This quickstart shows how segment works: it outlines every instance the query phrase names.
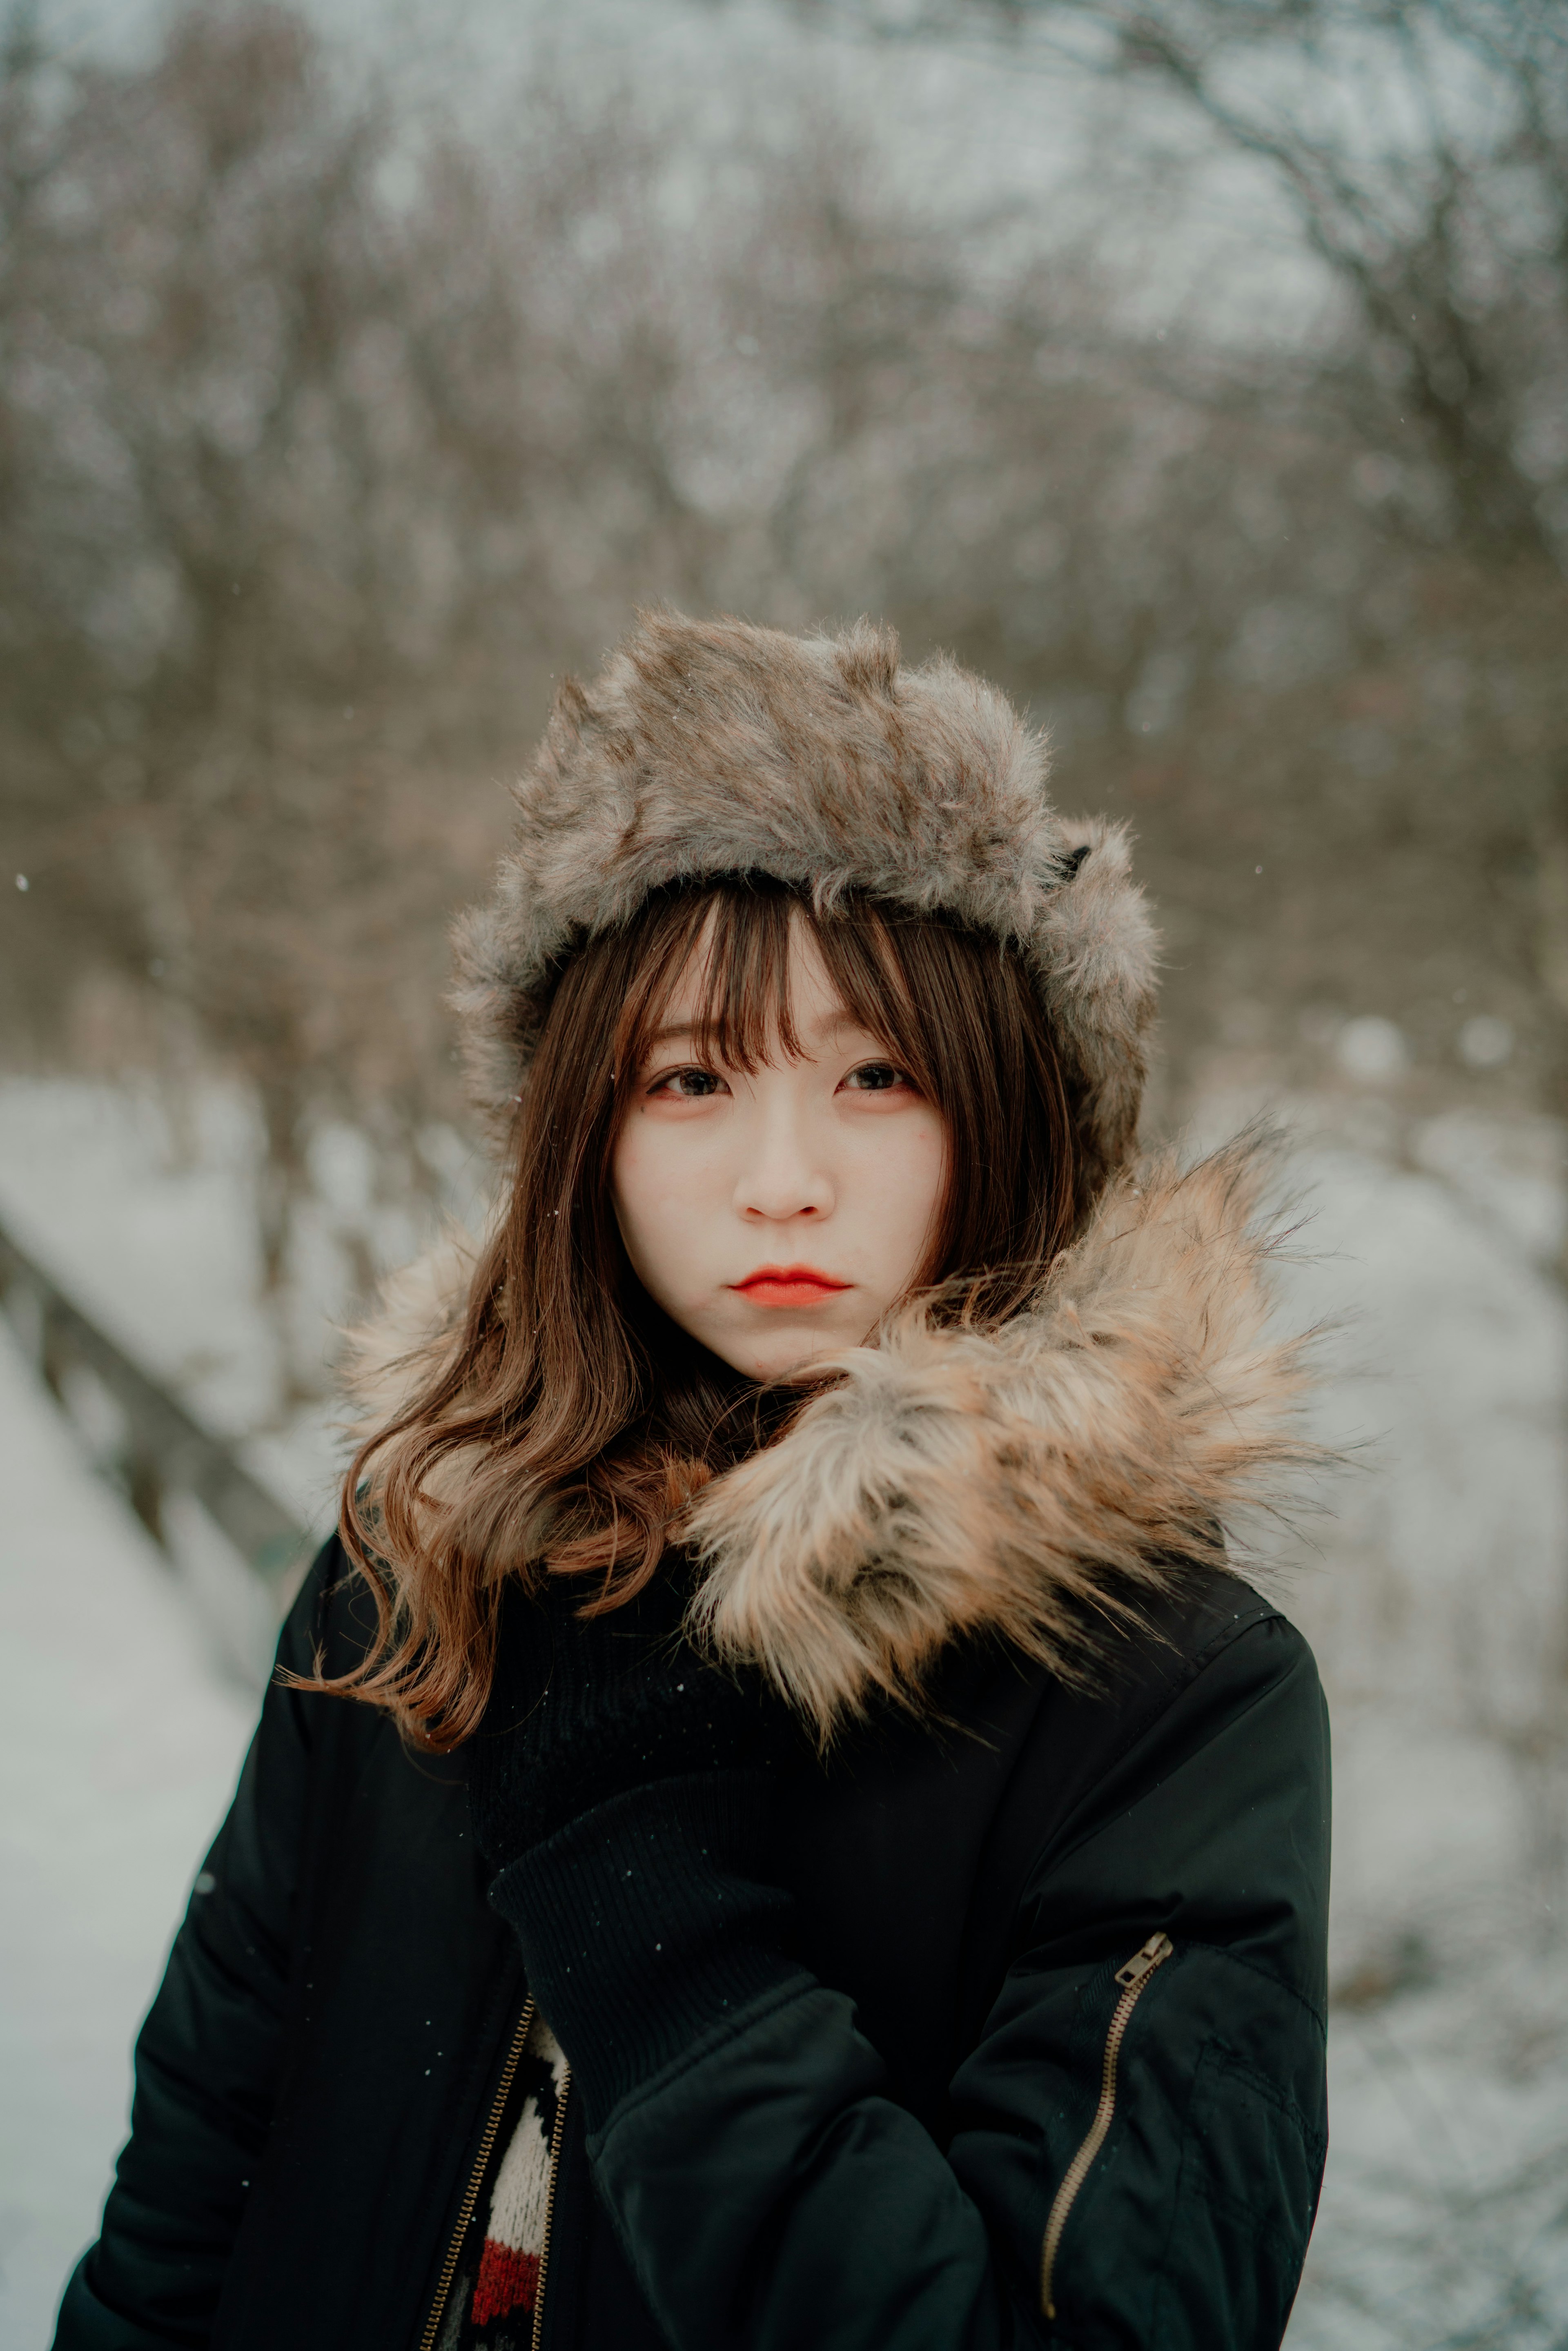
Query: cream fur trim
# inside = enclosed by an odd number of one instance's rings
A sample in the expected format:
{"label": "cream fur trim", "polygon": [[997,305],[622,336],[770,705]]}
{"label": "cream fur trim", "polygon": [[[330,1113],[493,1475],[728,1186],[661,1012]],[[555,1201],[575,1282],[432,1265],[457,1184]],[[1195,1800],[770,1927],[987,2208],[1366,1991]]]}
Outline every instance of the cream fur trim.
{"label": "cream fur trim", "polygon": [[[476,1269],[479,1250],[466,1231],[452,1227],[424,1255],[388,1278],[382,1287],[376,1312],[366,1323],[349,1332],[337,1374],[350,1406],[347,1432],[357,1445],[399,1416],[417,1394],[435,1378],[457,1339]],[[446,1454],[424,1473],[423,1489],[438,1504],[455,1499],[476,1458],[476,1448],[463,1446]]]}
{"label": "cream fur trim", "polygon": [[354,1425],[361,1437],[396,1416],[435,1373],[449,1344],[455,1340],[477,1264],[478,1249],[467,1232],[451,1228],[423,1256],[387,1278],[382,1284],[376,1311],[367,1323],[348,1332],[337,1375],[354,1406]]}
{"label": "cream fur trim", "polygon": [[[956,1637],[989,1634],[1071,1677],[1091,1670],[1145,1599],[1171,1581],[1170,1556],[1217,1552],[1240,1510],[1278,1505],[1286,1476],[1322,1457],[1295,1429],[1305,1379],[1302,1342],[1271,1332],[1268,1261],[1278,1238],[1263,1209],[1272,1155],[1246,1136],[1184,1173],[1169,1156],[1117,1177],[1031,1307],[992,1332],[942,1327],[922,1310],[904,1314],[879,1341],[835,1359],[841,1380],[809,1402],[784,1437],[705,1487],[678,1531],[703,1564],[689,1619],[693,1636],[720,1661],[760,1668],[826,1740],[878,1691],[915,1703],[935,1658]],[[436,1366],[455,1329],[474,1271],[473,1251],[453,1243],[400,1279],[388,1312],[360,1344],[354,1386],[372,1422],[387,1419]],[[465,1470],[456,1458],[441,1466],[444,1486]]]}
{"label": "cream fur trim", "polygon": [[993,1634],[1065,1674],[1081,1673],[1139,1600],[1170,1578],[1161,1557],[1208,1549],[1238,1507],[1276,1500],[1281,1469],[1307,1462],[1313,1450],[1292,1432],[1292,1411],[1302,1388],[1301,1344],[1270,1336],[1264,1264],[1272,1241],[1257,1218],[1267,1164],[1246,1138],[1183,1174],[1166,1158],[1112,1184],[1079,1243],[1059,1261],[1037,1304],[991,1334],[941,1328],[921,1311],[835,1363],[842,1381],[810,1402],[783,1440],[716,1479],[695,1500],[685,1531],[707,1566],[692,1610],[692,1628],[720,1659],[759,1667],[825,1738],[876,1692],[915,1696],[936,1653],[959,1635]]}

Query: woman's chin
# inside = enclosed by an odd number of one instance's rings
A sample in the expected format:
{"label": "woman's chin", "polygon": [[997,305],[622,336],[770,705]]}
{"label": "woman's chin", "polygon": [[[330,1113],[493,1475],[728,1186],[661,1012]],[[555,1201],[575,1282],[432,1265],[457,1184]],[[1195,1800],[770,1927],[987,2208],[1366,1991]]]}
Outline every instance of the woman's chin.
{"label": "woman's chin", "polygon": [[825,1331],[819,1325],[813,1328],[790,1327],[781,1316],[779,1328],[747,1333],[726,1333],[721,1340],[709,1339],[706,1343],[721,1358],[749,1379],[762,1383],[796,1374],[856,1343],[855,1335]]}

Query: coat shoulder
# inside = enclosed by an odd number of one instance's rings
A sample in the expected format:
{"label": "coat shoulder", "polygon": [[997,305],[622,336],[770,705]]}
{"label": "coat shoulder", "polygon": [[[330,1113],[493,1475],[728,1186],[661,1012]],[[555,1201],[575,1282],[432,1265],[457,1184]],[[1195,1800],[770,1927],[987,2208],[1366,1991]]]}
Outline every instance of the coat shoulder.
{"label": "coat shoulder", "polygon": [[1131,1642],[1122,1674],[1097,1693],[1043,1689],[997,1820],[997,1878],[1010,1909],[1012,1941],[1038,1939],[1044,1922],[1099,1919],[1110,1933],[1130,1900],[1186,1938],[1208,1942],[1274,1978],[1322,2018],[1326,2006],[1326,1928],[1331,1808],[1330,1739],[1326,1704],[1310,1643],[1278,1608],[1230,1574],[1205,1579],[1205,1586]]}

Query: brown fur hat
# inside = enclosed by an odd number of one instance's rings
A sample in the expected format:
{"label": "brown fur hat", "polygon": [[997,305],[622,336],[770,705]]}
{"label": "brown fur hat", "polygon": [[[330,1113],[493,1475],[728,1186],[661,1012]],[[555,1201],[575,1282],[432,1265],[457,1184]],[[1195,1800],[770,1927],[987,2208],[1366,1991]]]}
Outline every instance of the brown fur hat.
{"label": "brown fur hat", "polygon": [[645,613],[590,687],[563,679],[542,743],[516,789],[517,825],[490,901],[459,923],[455,1007],[479,1102],[505,1128],[519,1094],[559,957],[575,944],[628,919],[653,889],[674,881],[754,871],[810,891],[821,910],[858,892],[923,912],[944,911],[1014,946],[1024,955],[1052,1019],[1083,1152],[1085,1206],[1132,1152],[1146,1064],[1145,1040],[1155,1004],[1155,941],[1140,890],[1131,882],[1124,827],[1059,816],[1046,792],[1047,747],[997,689],[943,656],[904,670],[894,632],[862,622],[836,637],[799,637],[727,618],[705,622],[663,610]]}

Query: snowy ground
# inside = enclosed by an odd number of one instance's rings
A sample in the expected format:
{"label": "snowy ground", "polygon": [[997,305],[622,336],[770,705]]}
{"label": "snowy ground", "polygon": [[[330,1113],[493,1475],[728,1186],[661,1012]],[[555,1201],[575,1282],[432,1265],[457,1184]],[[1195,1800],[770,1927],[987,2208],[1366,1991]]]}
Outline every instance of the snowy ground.
{"label": "snowy ground", "polygon": [[[1568,1917],[1564,1907],[1563,1689],[1568,1523],[1568,1300],[1552,1272],[1563,1238],[1563,1136],[1545,1121],[1503,1127],[1458,1113],[1401,1127],[1375,1104],[1328,1099],[1282,1106],[1299,1139],[1291,1180],[1309,1210],[1297,1243],[1307,1261],[1287,1270],[1285,1311],[1294,1324],[1334,1316],[1318,1426],[1352,1460],[1330,1492],[1333,1518],[1304,1529],[1286,1601],[1317,1650],[1334,1719],[1335,1776],[1330,2158],[1322,2211],[1290,2339],[1291,2351],[1559,2351],[1568,2341]],[[1214,1102],[1205,1123],[1223,1133],[1249,1104]]]}
{"label": "snowy ground", "polygon": [[[1568,1981],[1561,1698],[1563,1653],[1568,1305],[1553,1271],[1565,1224],[1561,1134],[1542,1122],[1502,1127],[1460,1113],[1401,1126],[1377,1102],[1299,1102],[1297,1176],[1316,1205],[1285,1311],[1343,1316],[1321,1425],[1359,1455],[1295,1572],[1289,1604],[1319,1650],[1336,1723],[1332,2151],[1322,2214],[1291,2337],[1291,2351],[1542,2351],[1568,2343]],[[234,1772],[249,1715],[167,1570],[12,1353],[0,1353],[0,1432],[11,1502],[0,1552],[8,1626],[0,1750],[8,1880],[24,1893],[4,1945],[10,2100],[0,2193],[0,2342],[41,2345],[59,2277],[89,2231],[124,2116],[126,2050],[190,1877]],[[179,1149],[152,1106],[77,1085],[0,1087],[0,1217],[108,1328],[224,1432],[302,1515],[326,1513],[335,1452],[326,1415],[283,1408],[277,1322],[259,1311],[246,1173],[254,1148],[243,1103],[214,1094]],[[368,1197],[350,1136],[321,1148],[319,1212],[306,1223],[288,1311],[324,1362],[347,1280],[333,1238]],[[1215,1101],[1204,1123],[1221,1132],[1250,1105]],[[399,1235],[380,1230],[375,1253],[395,1255]]]}
{"label": "snowy ground", "polygon": [[130,2048],[204,1848],[225,1809],[255,1713],[252,1693],[224,1681],[162,1556],[119,1499],[87,1474],[74,1433],[36,1383],[0,1318],[0,1613],[5,1630],[0,1655],[0,2068],[5,2085],[0,2147],[0,2342],[7,2351],[43,2351],[65,2275],[92,2234],[128,2115]]}
{"label": "snowy ground", "polygon": [[[289,1409],[284,1401],[284,1318],[265,1311],[259,1299],[259,1256],[248,1173],[257,1151],[256,1129],[238,1092],[215,1087],[190,1102],[185,1132],[176,1133],[153,1096],[87,1083],[13,1080],[0,1087],[0,1221],[105,1332],[221,1436],[238,1439],[247,1466],[307,1522],[330,1518],[335,1453],[324,1415]],[[316,1367],[324,1387],[334,1319],[348,1306],[343,1274],[322,1232],[289,1300],[314,1325]]]}

